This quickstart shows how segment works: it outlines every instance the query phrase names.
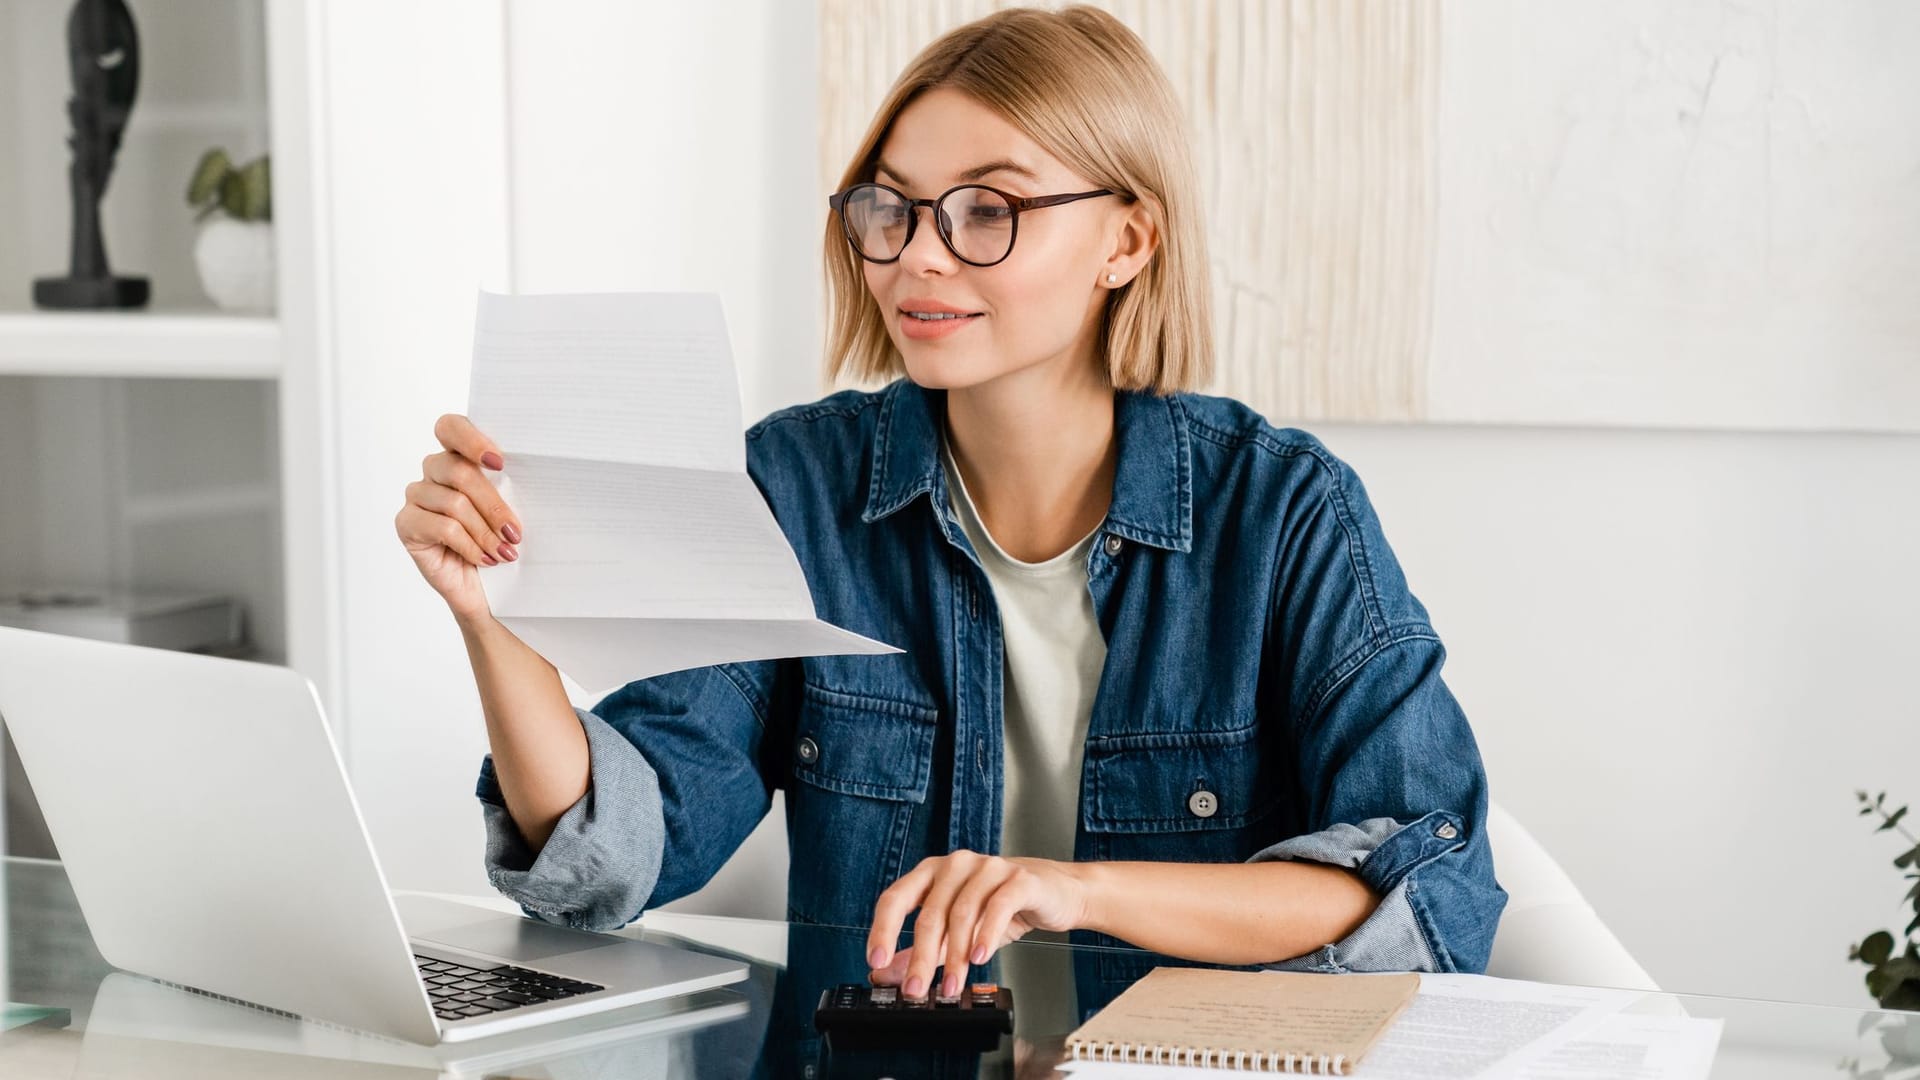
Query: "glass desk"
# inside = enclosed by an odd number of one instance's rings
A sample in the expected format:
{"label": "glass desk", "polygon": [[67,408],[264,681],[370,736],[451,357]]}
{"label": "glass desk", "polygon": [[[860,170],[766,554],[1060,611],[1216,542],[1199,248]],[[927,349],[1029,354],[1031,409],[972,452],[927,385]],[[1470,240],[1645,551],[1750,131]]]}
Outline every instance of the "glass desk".
{"label": "glass desk", "polygon": [[[188,993],[110,968],[94,947],[59,863],[3,859],[7,1000],[53,1010],[52,1014],[0,1032],[0,1077],[379,1077],[477,1076],[550,1078],[825,1077],[1068,1076],[1051,1069],[1076,1013],[1030,1003],[1015,982],[1017,1034],[991,1056],[938,1054],[830,1056],[812,1031],[811,1012],[822,988],[841,982],[864,981],[864,930],[655,913],[622,934],[684,944],[750,960],[752,976],[744,983],[673,1002],[636,1006],[596,1018],[442,1048],[420,1047]],[[1889,1068],[1890,1076],[1920,1075],[1920,1015],[1685,994],[1652,994],[1628,1010],[1689,1014],[1723,1021],[1714,1077],[1854,1077]],[[1127,976],[1151,968],[1149,953],[1022,941],[1008,949],[1023,961],[1069,962],[1084,976],[1110,979],[1116,993]]]}

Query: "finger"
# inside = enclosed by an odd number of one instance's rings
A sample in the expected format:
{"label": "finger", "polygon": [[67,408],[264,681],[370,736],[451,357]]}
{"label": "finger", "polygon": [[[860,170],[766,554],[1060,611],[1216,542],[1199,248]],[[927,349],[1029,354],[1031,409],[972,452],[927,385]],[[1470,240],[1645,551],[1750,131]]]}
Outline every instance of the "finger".
{"label": "finger", "polygon": [[897,986],[904,982],[907,970],[911,963],[914,947],[909,945],[893,955],[885,966],[870,970],[869,980],[876,985],[884,985]]}
{"label": "finger", "polygon": [[407,493],[410,503],[430,511],[457,520],[467,531],[481,551],[488,554],[487,565],[497,562],[491,555],[509,559],[514,556],[502,536],[490,528],[464,493],[430,481],[421,480],[408,485]]}
{"label": "finger", "polygon": [[436,437],[447,450],[460,455],[473,463],[498,471],[504,467],[504,457],[497,446],[462,414],[445,414],[436,421],[434,432]]}
{"label": "finger", "polygon": [[937,871],[921,902],[914,928],[915,957],[909,967],[904,990],[908,996],[919,996],[932,988],[934,972],[945,954],[945,942],[952,898],[972,875],[977,864],[968,852],[957,852],[947,857]]}
{"label": "finger", "polygon": [[969,879],[964,882],[955,894],[947,916],[943,988],[944,997],[957,995],[967,979],[973,951],[975,926],[984,905],[1007,878],[1014,867],[1000,860],[987,859],[981,862]]}
{"label": "finger", "polygon": [[428,455],[422,462],[423,478],[461,492],[470,500],[491,529],[501,535],[508,544],[518,546],[523,540],[523,531],[518,518],[500,495],[493,483],[471,462],[456,454],[445,452]]}
{"label": "finger", "polygon": [[870,967],[881,968],[889,966],[906,917],[919,905],[927,887],[931,882],[939,861],[933,857],[923,861],[883,891],[877,901],[867,944]]}
{"label": "finger", "polygon": [[1012,924],[1014,920],[1027,905],[1028,897],[1021,878],[1013,875],[985,902],[973,936],[971,956],[974,963],[983,964],[1002,946],[1020,937],[1023,931],[1016,931]]}
{"label": "finger", "polygon": [[396,526],[404,542],[416,545],[441,544],[472,563],[486,563],[489,556],[482,552],[464,527],[455,519],[431,512],[410,503],[396,516]]}

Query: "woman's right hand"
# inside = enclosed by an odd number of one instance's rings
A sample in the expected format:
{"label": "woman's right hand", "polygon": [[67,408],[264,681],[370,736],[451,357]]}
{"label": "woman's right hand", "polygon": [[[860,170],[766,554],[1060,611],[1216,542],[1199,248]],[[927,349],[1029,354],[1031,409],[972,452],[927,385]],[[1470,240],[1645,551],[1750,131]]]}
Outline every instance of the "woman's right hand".
{"label": "woman's right hand", "polygon": [[421,479],[406,486],[406,502],[394,519],[397,533],[426,581],[446,600],[458,620],[476,619],[491,613],[478,577],[478,568],[517,559],[522,536],[521,524],[482,469],[501,470],[505,461],[498,448],[463,415],[447,414],[437,420],[433,433],[444,449],[423,459]]}

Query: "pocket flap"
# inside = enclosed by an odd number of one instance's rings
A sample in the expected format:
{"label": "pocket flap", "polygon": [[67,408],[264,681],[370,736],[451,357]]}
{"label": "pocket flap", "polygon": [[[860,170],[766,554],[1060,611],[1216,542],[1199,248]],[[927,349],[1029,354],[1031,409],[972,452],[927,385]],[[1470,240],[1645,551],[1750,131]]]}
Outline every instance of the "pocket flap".
{"label": "pocket flap", "polygon": [[792,758],[796,777],[825,790],[870,798],[923,802],[928,789],[938,711],[920,705],[807,685],[803,690]]}

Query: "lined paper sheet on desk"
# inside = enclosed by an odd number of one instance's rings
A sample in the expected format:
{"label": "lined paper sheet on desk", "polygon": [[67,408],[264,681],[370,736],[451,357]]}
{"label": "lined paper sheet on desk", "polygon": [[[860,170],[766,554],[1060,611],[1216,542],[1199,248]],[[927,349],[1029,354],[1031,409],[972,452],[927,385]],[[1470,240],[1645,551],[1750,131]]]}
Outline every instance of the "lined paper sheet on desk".
{"label": "lined paper sheet on desk", "polygon": [[724,662],[831,654],[881,654],[900,650],[819,620],[799,561],[747,472],[738,389],[719,298],[712,294],[580,294],[512,296],[480,293],[467,415],[504,452],[506,469],[490,476],[525,528],[520,559],[480,571],[490,606],[502,623],[585,689],[601,692],[655,674]]}
{"label": "lined paper sheet on desk", "polygon": [[[1471,975],[1422,973],[1419,992],[1351,1074],[1357,1080],[1578,1080],[1621,1073],[1615,1066],[1632,1060],[1638,1070],[1625,1073],[1641,1080],[1691,1080],[1708,1075],[1720,1032],[1718,1021],[1623,1015],[1621,1011],[1647,996],[1641,992],[1565,986]],[[1221,1070],[1198,1067],[1081,1062],[1059,1065],[1074,1080],[1214,1080]]]}

